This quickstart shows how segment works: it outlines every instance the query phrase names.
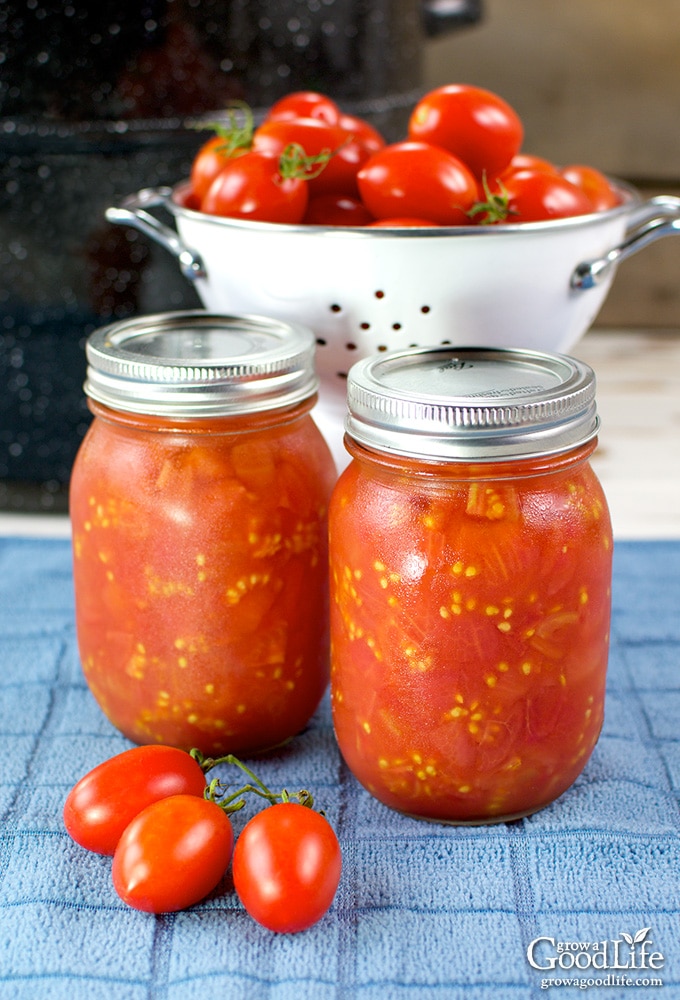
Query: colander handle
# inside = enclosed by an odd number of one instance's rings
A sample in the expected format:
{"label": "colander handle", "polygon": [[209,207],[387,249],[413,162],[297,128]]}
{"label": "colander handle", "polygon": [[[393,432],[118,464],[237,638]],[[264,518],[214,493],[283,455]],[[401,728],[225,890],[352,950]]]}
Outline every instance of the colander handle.
{"label": "colander handle", "polygon": [[167,205],[173,190],[168,187],[142,189],[136,193],[125,198],[120,206],[107,208],[105,214],[108,221],[116,224],[129,225],[148,236],[170,252],[178,260],[180,268],[184,276],[193,281],[208,276],[199,254],[184,245],[175,230],[161,222],[146,209]]}
{"label": "colander handle", "polygon": [[652,243],[664,237],[680,233],[680,198],[668,195],[661,195],[647,201],[632,213],[624,240],[602,257],[580,263],[573,271],[570,284],[573,289],[584,290],[597,286],[608,278],[613,267]]}

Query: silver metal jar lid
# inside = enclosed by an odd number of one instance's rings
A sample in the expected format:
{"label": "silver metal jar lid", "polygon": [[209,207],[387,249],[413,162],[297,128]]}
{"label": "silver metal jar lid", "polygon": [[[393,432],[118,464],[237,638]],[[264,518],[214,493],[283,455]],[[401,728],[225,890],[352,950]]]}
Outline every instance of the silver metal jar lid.
{"label": "silver metal jar lid", "polygon": [[447,346],[396,351],[358,361],[349,371],[347,433],[355,441],[371,449],[424,460],[487,461],[560,453],[585,443],[597,434],[599,422],[595,402],[595,375],[590,367],[571,357],[521,350]]}
{"label": "silver metal jar lid", "polygon": [[115,409],[136,413],[182,418],[251,413],[294,405],[312,396],[319,386],[314,366],[315,339],[310,329],[257,316],[229,316],[197,310],[173,312],[144,316],[103,327],[91,334],[86,346],[88,364],[85,392],[93,399]]}

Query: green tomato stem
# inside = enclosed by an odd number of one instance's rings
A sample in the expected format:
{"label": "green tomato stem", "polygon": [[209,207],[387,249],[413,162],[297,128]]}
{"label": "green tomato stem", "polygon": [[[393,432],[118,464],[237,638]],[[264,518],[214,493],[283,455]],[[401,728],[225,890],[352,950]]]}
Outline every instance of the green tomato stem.
{"label": "green tomato stem", "polygon": [[273,792],[258,778],[256,774],[234,755],[230,754],[218,758],[206,757],[196,747],[190,751],[190,756],[198,763],[205,775],[217,766],[226,764],[236,766],[250,779],[248,783],[228,795],[218,796],[218,789],[230,787],[222,784],[218,778],[213,779],[206,788],[205,797],[214,802],[227,812],[233,812],[242,808],[246,804],[242,796],[249,793],[255,794],[266,799],[271,805],[280,802],[288,802],[294,797],[301,805],[312,808],[314,803],[313,795],[307,790],[303,789],[292,795],[285,789],[278,793]]}
{"label": "green tomato stem", "polygon": [[515,214],[509,207],[509,194],[502,182],[498,180],[499,192],[492,192],[487,181],[485,172],[482,179],[484,195],[486,200],[477,202],[470,208],[467,214],[471,219],[484,212],[484,217],[480,220],[482,225],[490,225],[507,221],[509,215]]}
{"label": "green tomato stem", "polygon": [[[252,146],[254,130],[254,117],[250,106],[244,102],[234,100],[226,110],[228,124],[219,121],[203,122],[197,123],[194,127],[199,130],[211,130],[225,142],[216,148],[228,155],[249,150]],[[241,112],[242,118],[241,122],[237,117],[237,112]]]}
{"label": "green tomato stem", "polygon": [[297,178],[308,180],[318,176],[324,169],[333,154],[332,150],[326,149],[315,155],[307,155],[303,147],[297,143],[289,143],[282,152],[279,159],[279,173],[282,179],[293,179]]}

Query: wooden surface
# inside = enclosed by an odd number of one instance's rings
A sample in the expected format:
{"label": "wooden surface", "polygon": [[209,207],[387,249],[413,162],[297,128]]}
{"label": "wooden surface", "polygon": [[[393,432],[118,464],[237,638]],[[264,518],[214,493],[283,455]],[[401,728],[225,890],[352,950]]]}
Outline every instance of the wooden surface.
{"label": "wooden surface", "polygon": [[615,538],[651,538],[680,537],[680,331],[627,331],[589,331],[572,353],[592,366],[597,376],[597,401],[601,422],[598,451],[594,457],[593,465],[603,484],[612,515]]}

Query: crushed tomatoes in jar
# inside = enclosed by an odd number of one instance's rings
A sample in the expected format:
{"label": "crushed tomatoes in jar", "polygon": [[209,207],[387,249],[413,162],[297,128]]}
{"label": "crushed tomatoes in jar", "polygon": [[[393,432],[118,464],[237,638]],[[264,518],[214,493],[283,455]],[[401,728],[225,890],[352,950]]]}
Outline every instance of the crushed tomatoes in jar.
{"label": "crushed tomatoes in jar", "polygon": [[[274,410],[192,417],[137,413],[90,398],[95,418],[78,453],[70,485],[78,643],[85,678],[102,710],[125,735],[137,743],[162,743],[212,754],[260,752],[285,741],[303,729],[319,703],[328,681],[327,505],[336,472],[330,453],[309,413],[315,399],[312,382],[311,395]],[[91,397],[104,395],[106,382],[93,373]],[[244,392],[256,393],[253,375],[243,381]],[[214,391],[201,395],[201,405],[214,406]],[[224,389],[235,393],[238,374]]]}
{"label": "crushed tomatoes in jar", "polygon": [[346,442],[353,459],[336,484],[330,510],[331,614],[331,688],[334,726],[341,751],[353,774],[380,802],[413,816],[457,823],[493,822],[526,815],[551,803],[573,784],[590,757],[602,727],[610,624],[612,536],[605,496],[589,462],[595,439],[556,454],[484,462],[423,460],[368,446],[376,425],[356,419]]}

